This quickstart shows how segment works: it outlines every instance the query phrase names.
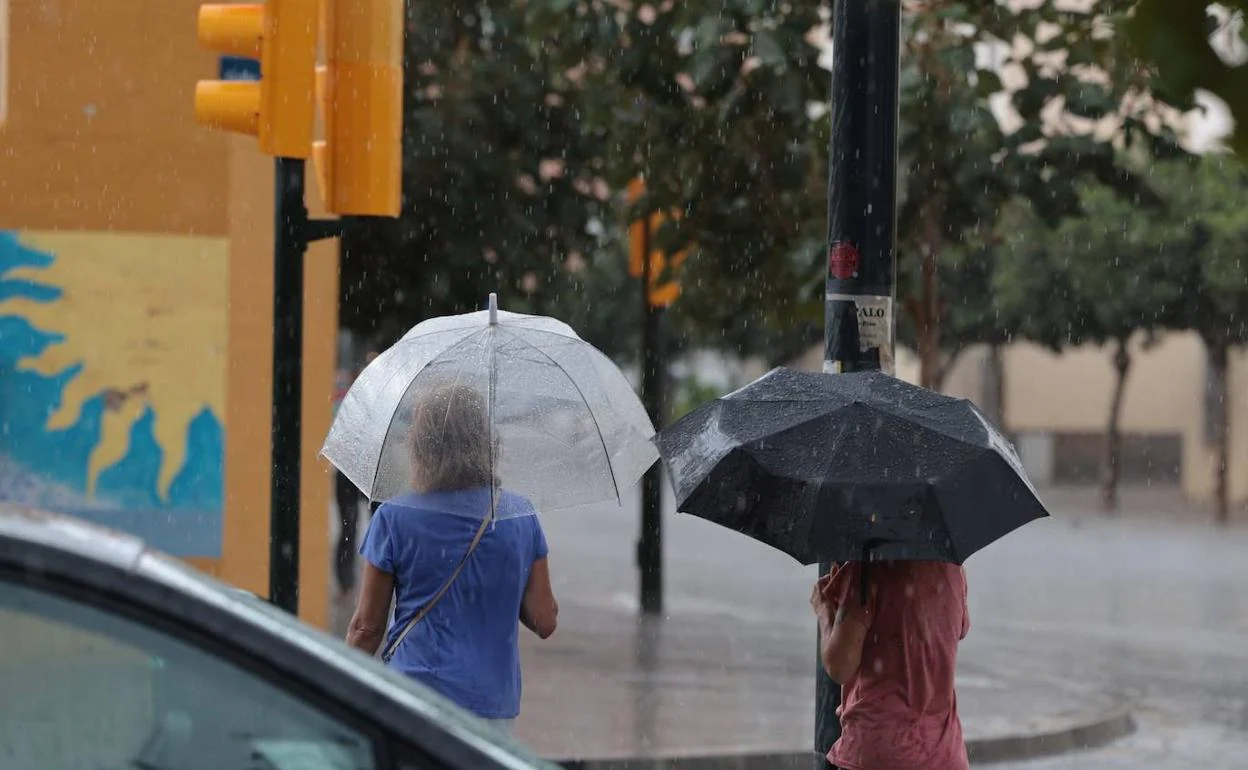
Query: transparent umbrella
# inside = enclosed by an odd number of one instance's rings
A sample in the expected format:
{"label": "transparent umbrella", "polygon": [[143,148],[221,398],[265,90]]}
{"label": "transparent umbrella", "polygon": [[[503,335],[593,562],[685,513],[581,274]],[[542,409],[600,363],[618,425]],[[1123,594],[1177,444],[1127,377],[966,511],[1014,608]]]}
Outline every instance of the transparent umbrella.
{"label": "transparent umbrella", "polygon": [[626,377],[607,357],[556,319],[498,311],[496,295],[490,294],[488,311],[425,320],[367,366],[346,394],[320,453],[373,501],[384,501],[412,490],[432,491],[491,486],[528,498],[530,506],[499,506],[497,517],[563,509],[619,498],[658,459],[653,426]]}

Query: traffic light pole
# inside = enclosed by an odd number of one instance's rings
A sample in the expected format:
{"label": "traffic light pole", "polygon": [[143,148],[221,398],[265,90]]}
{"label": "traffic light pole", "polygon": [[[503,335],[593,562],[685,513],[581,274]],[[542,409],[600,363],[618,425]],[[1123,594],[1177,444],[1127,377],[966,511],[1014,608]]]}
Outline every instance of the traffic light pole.
{"label": "traffic light pole", "polygon": [[[655,428],[660,428],[663,423],[666,370],[664,358],[662,327],[664,308],[654,306],[650,298],[652,279],[650,219],[646,216],[642,221],[642,254],[641,297],[643,317],[642,362],[642,396],[644,405]],[[637,555],[639,574],[640,609],[643,614],[657,616],[663,613],[663,563],[661,506],[662,502],[661,471],[660,464],[655,463],[644,475],[642,489],[641,529]]]}
{"label": "traffic light pole", "polygon": [[270,556],[269,601],[294,615],[298,612],[299,565],[303,322],[304,260],[309,242],[340,235],[341,223],[337,220],[309,220],[304,200],[305,160],[279,157],[275,161],[275,200],[272,405],[271,445]]}
{"label": "traffic light pole", "polygon": [[[825,319],[825,372],[832,374],[870,370],[893,372],[896,215],[897,136],[901,19],[900,0],[838,0],[834,3],[832,30],[831,138]],[[824,758],[841,733],[836,711],[840,701],[840,688],[827,676],[817,656],[815,734],[815,769],[822,770],[832,767]],[[820,563],[820,575],[828,574],[832,564]]]}

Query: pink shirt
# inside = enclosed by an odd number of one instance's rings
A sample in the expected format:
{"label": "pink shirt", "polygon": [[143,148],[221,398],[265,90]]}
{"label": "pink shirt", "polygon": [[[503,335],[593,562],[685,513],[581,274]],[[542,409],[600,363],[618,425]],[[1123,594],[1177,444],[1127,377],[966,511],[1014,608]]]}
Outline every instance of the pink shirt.
{"label": "pink shirt", "polygon": [[870,593],[865,610],[861,605],[860,563],[847,563],[836,569],[824,589],[824,597],[834,607],[843,607],[868,627],[858,673],[843,686],[839,715],[843,733],[827,757],[832,764],[846,770],[968,770],[969,764],[957,709],[954,687],[957,646],[969,631],[966,578],[962,566],[933,562],[873,563],[869,569]]}

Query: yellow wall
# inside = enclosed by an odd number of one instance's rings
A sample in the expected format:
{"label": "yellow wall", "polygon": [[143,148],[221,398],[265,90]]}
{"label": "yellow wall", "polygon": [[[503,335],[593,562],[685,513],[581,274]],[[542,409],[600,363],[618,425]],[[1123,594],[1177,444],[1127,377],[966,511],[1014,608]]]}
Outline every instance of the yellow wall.
{"label": "yellow wall", "polygon": [[[229,229],[248,236],[234,239],[231,252],[229,340],[231,353],[227,373],[227,509],[225,543],[264,543],[267,550],[244,559],[225,559],[217,571],[223,579],[259,594],[267,596],[270,481],[270,421],[272,374],[273,213],[274,181],[271,159],[258,157],[249,138],[231,136]],[[317,453],[329,426],[336,351],[337,307],[337,250],[334,241],[312,244],[305,264],[304,387],[301,493],[301,590],[300,613],[307,621],[324,628],[328,622],[329,516],[330,475]]]}
{"label": "yellow wall", "polygon": [[[221,558],[190,561],[230,582],[263,595],[267,593],[273,197],[272,160],[258,154],[253,140],[200,128],[193,120],[192,97],[195,80],[216,77],[216,58],[196,45],[197,1],[128,2],[10,0],[7,117],[0,129],[0,228],[17,231],[115,233],[150,239],[159,236],[194,236],[228,242],[225,361],[221,376],[225,403],[225,504]],[[306,269],[300,614],[321,627],[327,621],[329,476],[315,454],[330,422],[336,335],[337,262],[334,242],[322,242],[310,250]],[[170,355],[167,366],[181,365]]]}
{"label": "yellow wall", "polygon": [[[1183,438],[1182,482],[1185,495],[1202,503],[1212,500],[1216,457],[1203,438],[1206,355],[1202,342],[1193,334],[1168,334],[1147,349],[1138,340],[1132,347],[1133,360],[1127,383],[1121,419],[1124,432],[1180,434]],[[1004,351],[1006,420],[1009,430],[1017,432],[1041,431],[1099,433],[1105,430],[1114,382],[1110,348],[1084,346],[1056,355],[1034,345],[1022,343],[1010,346]],[[1248,391],[1238,385],[1248,379],[1248,356],[1237,354],[1232,356],[1229,384],[1231,432],[1230,487],[1232,501],[1242,502],[1248,499]],[[982,349],[966,353],[946,381],[946,392],[975,400],[980,399]]]}

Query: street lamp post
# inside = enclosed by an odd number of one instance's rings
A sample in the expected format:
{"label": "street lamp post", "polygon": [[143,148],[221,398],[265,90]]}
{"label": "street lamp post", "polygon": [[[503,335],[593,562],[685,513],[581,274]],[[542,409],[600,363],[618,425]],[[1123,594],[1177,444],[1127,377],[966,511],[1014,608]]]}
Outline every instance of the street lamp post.
{"label": "street lamp post", "polygon": [[[834,3],[832,27],[831,131],[825,320],[825,373],[833,374],[870,370],[894,371],[894,337],[897,141],[901,19],[900,0],[840,0]],[[841,733],[836,713],[841,689],[825,674],[820,660],[817,664],[815,738],[816,770],[832,767],[824,758]],[[831,564],[820,563],[820,575],[828,574]]]}

